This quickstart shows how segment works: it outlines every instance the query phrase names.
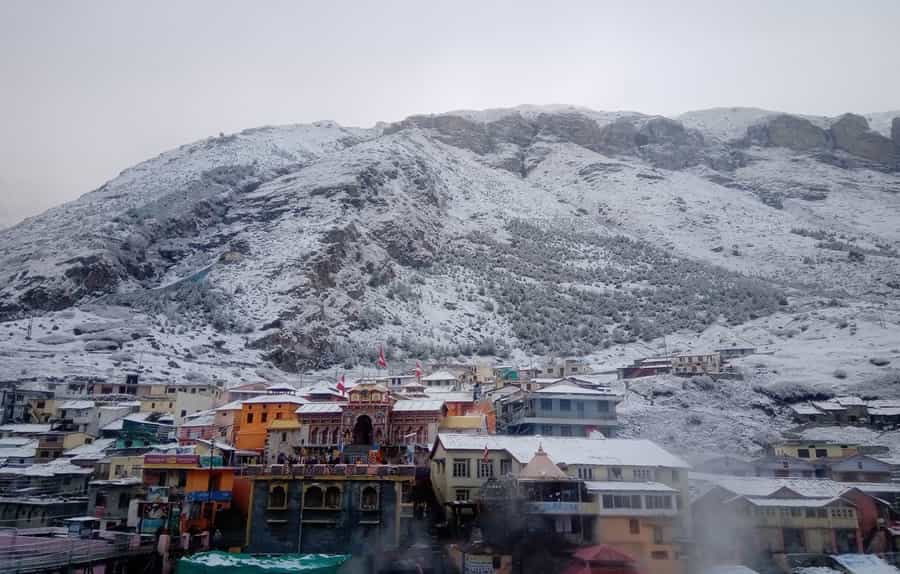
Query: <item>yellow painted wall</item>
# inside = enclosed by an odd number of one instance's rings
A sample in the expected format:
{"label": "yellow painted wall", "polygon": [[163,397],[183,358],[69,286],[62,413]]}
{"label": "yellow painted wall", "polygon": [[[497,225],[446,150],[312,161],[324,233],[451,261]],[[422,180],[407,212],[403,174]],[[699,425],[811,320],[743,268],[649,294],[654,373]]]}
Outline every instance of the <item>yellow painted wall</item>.
{"label": "yellow painted wall", "polygon": [[833,444],[815,443],[812,442],[803,444],[794,444],[778,445],[774,447],[774,452],[776,456],[787,456],[799,459],[798,450],[803,449],[809,450],[810,459],[818,458],[815,451],[822,449],[827,450],[827,457],[836,458],[852,456],[858,454],[858,449],[856,445],[846,445],[848,448],[842,448],[840,444]]}
{"label": "yellow painted wall", "polygon": [[190,469],[187,473],[185,488],[185,492],[199,492],[209,490],[209,478],[212,473],[219,477],[219,483],[216,490],[223,491],[231,491],[234,483],[233,471],[229,470],[214,469],[211,471],[208,469]]}
{"label": "yellow painted wall", "polygon": [[[630,554],[640,562],[641,570],[651,574],[679,574],[682,570],[682,563],[676,556],[677,546],[671,543],[672,537],[671,521],[661,520],[657,521],[647,517],[599,517],[596,521],[594,536],[594,542],[600,544],[609,544]],[[654,525],[662,527],[665,544],[655,544],[654,539]],[[638,521],[639,530],[636,534],[631,532],[630,523],[632,519]],[[666,552],[666,559],[652,557],[654,552]]]}
{"label": "yellow painted wall", "polygon": [[[109,464],[109,474],[106,478],[111,480],[123,476],[131,476],[142,477],[143,455],[137,456],[113,456],[105,459]],[[121,465],[121,475],[116,476],[116,469],[117,465]]]}
{"label": "yellow painted wall", "polygon": [[71,432],[65,434],[63,438],[63,449],[68,450],[76,447],[85,444],[86,434],[81,432]]}
{"label": "yellow painted wall", "polygon": [[175,414],[175,407],[176,403],[174,393],[171,397],[159,398],[140,398],[140,412],[153,412],[171,414]]}

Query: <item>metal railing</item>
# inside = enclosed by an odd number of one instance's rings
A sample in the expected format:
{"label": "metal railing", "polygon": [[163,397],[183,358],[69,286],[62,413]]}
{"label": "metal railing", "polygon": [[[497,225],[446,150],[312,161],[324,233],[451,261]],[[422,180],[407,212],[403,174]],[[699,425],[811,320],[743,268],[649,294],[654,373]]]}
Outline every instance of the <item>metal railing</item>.
{"label": "metal railing", "polygon": [[417,474],[415,465],[352,464],[269,464],[267,465],[247,465],[236,468],[235,475],[248,477],[259,476],[291,476],[295,477],[318,476],[374,476],[378,477],[393,476],[406,476],[413,477]]}
{"label": "metal railing", "polygon": [[155,550],[155,544],[152,538],[129,533],[97,532],[98,538],[80,538],[68,536],[65,528],[44,528],[46,529],[21,531],[9,530],[0,530],[0,572],[11,574],[18,573],[46,572],[69,566],[100,563],[110,559],[149,554]]}

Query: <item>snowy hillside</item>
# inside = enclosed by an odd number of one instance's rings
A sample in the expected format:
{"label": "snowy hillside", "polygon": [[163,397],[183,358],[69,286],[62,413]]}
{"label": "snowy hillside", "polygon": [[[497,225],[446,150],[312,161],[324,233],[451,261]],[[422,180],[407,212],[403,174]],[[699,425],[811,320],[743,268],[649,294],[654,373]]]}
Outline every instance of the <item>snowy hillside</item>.
{"label": "snowy hillside", "polygon": [[[589,354],[683,330],[698,332],[721,322],[734,327],[793,308],[812,297],[891,306],[900,290],[900,180],[897,170],[900,121],[875,113],[871,131],[864,117],[810,118],[746,108],[725,108],[686,113],[677,120],[628,112],[600,112],[569,106],[523,106],[506,110],[464,111],[411,118],[375,129],[344,128],[333,123],[255,129],[185,145],[122,172],[119,177],[75,201],[0,232],[0,320],[8,321],[6,343],[0,328],[0,352],[13,359],[43,353],[82,353],[77,362],[154,343],[182,351],[215,339],[247,361],[289,371],[365,361],[378,341],[398,357],[529,354]],[[82,312],[130,308],[144,326],[135,338],[71,335]],[[71,340],[35,335],[26,344],[20,336],[31,316],[56,325]]]}

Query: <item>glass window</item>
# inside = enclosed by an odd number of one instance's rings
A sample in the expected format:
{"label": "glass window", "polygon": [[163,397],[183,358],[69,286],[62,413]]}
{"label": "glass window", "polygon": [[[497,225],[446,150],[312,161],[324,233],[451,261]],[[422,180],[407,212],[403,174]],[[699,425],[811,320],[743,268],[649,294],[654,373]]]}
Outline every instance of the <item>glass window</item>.
{"label": "glass window", "polygon": [[311,486],[306,491],[304,495],[304,507],[309,508],[319,508],[323,507],[324,498],[322,488],[315,486]]}
{"label": "glass window", "polygon": [[469,493],[468,489],[455,489],[455,500],[464,502],[469,500]]}
{"label": "glass window", "polygon": [[512,460],[505,459],[500,461],[500,475],[504,476],[512,473]]}
{"label": "glass window", "polygon": [[629,519],[629,530],[631,534],[640,534],[640,524],[639,520],[635,519]]}
{"label": "glass window", "polygon": [[623,476],[622,469],[618,467],[609,467],[609,476],[610,480],[622,480]]}
{"label": "glass window", "polygon": [[477,478],[490,478],[494,476],[493,469],[493,462],[490,460],[487,461],[481,460],[478,462],[477,473]]}
{"label": "glass window", "polygon": [[566,399],[560,399],[559,402],[559,407],[560,411],[571,411],[571,401]]}
{"label": "glass window", "polygon": [[540,408],[543,410],[552,410],[552,399],[540,399]]}
{"label": "glass window", "polygon": [[552,425],[548,425],[544,424],[546,425],[541,425],[541,434],[547,436],[552,436],[553,432],[553,427]]}
{"label": "glass window", "polygon": [[263,412],[261,415],[261,421],[262,423],[266,423],[268,418],[268,414],[267,412]]}
{"label": "glass window", "polygon": [[645,481],[653,481],[653,473],[652,469],[644,468],[636,468],[632,470],[636,480]]}
{"label": "glass window", "polygon": [[361,510],[378,510],[378,493],[374,486],[367,486],[363,488],[361,499]]}
{"label": "glass window", "polygon": [[572,436],[572,430],[571,426],[567,425],[560,425],[560,432],[561,436],[567,437]]}
{"label": "glass window", "polygon": [[653,551],[651,554],[651,558],[655,560],[667,560],[668,558],[668,552],[666,551]]}
{"label": "glass window", "polygon": [[272,485],[269,490],[268,507],[270,509],[282,509],[286,508],[286,486],[280,483]]}
{"label": "glass window", "polygon": [[827,450],[825,449],[816,449],[815,452],[816,458],[823,458],[827,457]]}
{"label": "glass window", "polygon": [[470,476],[469,469],[469,459],[453,459],[453,477],[463,477],[467,478]]}
{"label": "glass window", "polygon": [[797,453],[799,458],[810,458],[810,453],[809,449],[798,449]]}
{"label": "glass window", "polygon": [[663,544],[664,542],[663,528],[657,525],[653,525],[653,538],[654,544]]}
{"label": "glass window", "polygon": [[252,413],[248,413],[247,416],[247,424],[252,424],[254,419],[254,414]]}
{"label": "glass window", "polygon": [[327,488],[325,496],[325,506],[329,508],[337,508],[340,506],[341,494],[341,490],[336,486],[331,486]]}

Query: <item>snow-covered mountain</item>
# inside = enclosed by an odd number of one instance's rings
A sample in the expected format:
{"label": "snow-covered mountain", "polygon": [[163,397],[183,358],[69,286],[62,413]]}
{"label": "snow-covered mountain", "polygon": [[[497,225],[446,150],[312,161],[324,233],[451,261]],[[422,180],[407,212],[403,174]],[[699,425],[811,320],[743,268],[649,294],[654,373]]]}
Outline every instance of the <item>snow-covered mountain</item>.
{"label": "snow-covered mountain", "polygon": [[[746,108],[725,108],[687,113],[674,119],[629,112],[601,112],[568,106],[526,107],[420,116],[370,129],[344,128],[332,122],[254,129],[188,144],[128,169],[99,189],[0,232],[0,321],[0,353],[11,359],[0,376],[18,377],[29,353],[69,356],[69,366],[98,360],[131,361],[137,349],[199,362],[200,346],[217,353],[228,348],[237,369],[266,362],[283,371],[357,363],[383,341],[396,356],[589,354],[678,331],[699,332],[715,324],[740,325],[817,298],[873,305],[892,303],[900,292],[900,119],[889,113],[833,118],[797,116]],[[34,331],[26,343],[21,334],[29,322]]]}

